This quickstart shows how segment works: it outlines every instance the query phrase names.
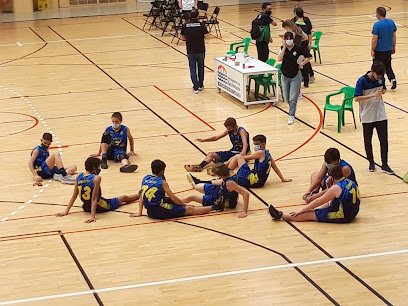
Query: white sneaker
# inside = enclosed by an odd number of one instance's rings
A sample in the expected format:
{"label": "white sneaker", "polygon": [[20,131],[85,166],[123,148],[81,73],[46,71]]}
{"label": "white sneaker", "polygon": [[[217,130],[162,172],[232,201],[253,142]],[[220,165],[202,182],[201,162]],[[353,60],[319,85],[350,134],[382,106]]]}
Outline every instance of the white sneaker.
{"label": "white sneaker", "polygon": [[309,84],[316,82],[315,81],[315,77],[313,76],[312,75],[309,79]]}
{"label": "white sneaker", "polygon": [[289,116],[288,119],[288,125],[290,125],[294,124],[294,116]]}
{"label": "white sneaker", "polygon": [[67,176],[63,176],[61,180],[62,185],[63,184],[67,184],[71,185],[75,184],[75,178],[70,175],[65,175]]}
{"label": "white sneaker", "polygon": [[57,181],[61,181],[63,177],[62,174],[54,174],[53,177],[53,179]]}
{"label": "white sneaker", "polygon": [[199,91],[203,91],[204,90],[204,86],[198,88]]}
{"label": "white sneaker", "polygon": [[298,99],[302,99],[303,98],[302,94],[303,94],[301,90],[300,89],[300,93]]}
{"label": "white sneaker", "polygon": [[199,92],[199,90],[194,90],[193,88],[193,93],[196,94],[200,93]]}

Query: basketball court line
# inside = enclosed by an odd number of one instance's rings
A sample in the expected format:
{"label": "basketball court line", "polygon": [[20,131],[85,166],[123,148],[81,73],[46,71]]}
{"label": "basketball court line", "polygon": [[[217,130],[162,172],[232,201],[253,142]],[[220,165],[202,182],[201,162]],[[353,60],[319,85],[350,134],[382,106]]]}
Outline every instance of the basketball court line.
{"label": "basketball court line", "polygon": [[[79,261],[70,245],[64,235],[59,230],[60,236],[60,237],[71,256],[77,267],[81,273],[88,286],[90,290],[95,291],[95,289],[93,285],[82,266]],[[94,292],[93,294],[99,306],[104,305],[97,292]]]}
{"label": "basketball court line", "polygon": [[213,131],[217,130],[208,123],[202,119],[193,112],[176,100],[163,90],[157,86],[155,85],[153,85],[157,90],[166,96],[171,100],[181,107],[193,116],[206,125]]}
{"label": "basketball court line", "polygon": [[[323,265],[328,263],[332,263],[379,257],[380,257],[404,254],[408,253],[408,249],[402,249],[398,250],[384,252],[370,253],[357,255],[332,258],[320,260],[299,262],[295,263],[290,263],[278,265],[265,266],[256,268],[243,269],[217,273],[197,275],[188,277],[168,279],[156,281],[119,286],[112,287],[108,287],[100,289],[80,291],[61,294],[50,295],[21,299],[9,300],[0,302],[0,305],[7,305],[40,301],[91,294],[108,292],[132,289],[155,286],[172,284],[192,281],[208,279],[229,276],[253,273],[265,271],[280,270],[291,268],[318,265]],[[392,305],[388,300],[387,305]]]}

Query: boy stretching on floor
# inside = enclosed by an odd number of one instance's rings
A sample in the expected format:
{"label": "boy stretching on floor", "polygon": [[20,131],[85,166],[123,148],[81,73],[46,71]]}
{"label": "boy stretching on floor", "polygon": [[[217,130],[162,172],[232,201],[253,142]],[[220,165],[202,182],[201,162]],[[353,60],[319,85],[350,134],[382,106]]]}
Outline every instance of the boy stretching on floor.
{"label": "boy stretching on floor", "polygon": [[232,144],[232,148],[228,151],[224,151],[212,152],[208,153],[204,160],[200,164],[192,165],[186,165],[184,166],[187,171],[194,172],[199,172],[212,161],[217,162],[226,162],[232,157],[238,154],[243,156],[249,153],[250,149],[249,144],[249,135],[247,131],[242,127],[238,126],[235,119],[230,117],[225,120],[224,125],[226,129],[222,134],[202,139],[195,139],[200,142],[209,142],[216,141],[228,135]]}

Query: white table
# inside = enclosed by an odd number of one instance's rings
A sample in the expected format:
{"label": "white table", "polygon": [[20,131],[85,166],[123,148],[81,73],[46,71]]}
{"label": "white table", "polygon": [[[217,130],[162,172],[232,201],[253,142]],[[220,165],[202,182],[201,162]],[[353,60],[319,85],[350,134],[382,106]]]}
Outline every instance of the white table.
{"label": "white table", "polygon": [[[254,101],[248,101],[247,89],[248,83],[248,76],[253,75],[266,74],[271,73],[275,79],[277,85],[278,83],[278,69],[257,59],[250,57],[249,56],[245,62],[245,67],[244,69],[242,61],[239,66],[235,66],[235,61],[228,58],[226,62],[224,57],[217,57],[215,60],[215,81],[219,91],[223,90],[244,103],[245,106],[256,104],[274,102],[278,102],[279,98],[279,91],[277,87],[275,91],[275,95],[274,99]],[[250,68],[246,68],[249,66],[254,66]]]}

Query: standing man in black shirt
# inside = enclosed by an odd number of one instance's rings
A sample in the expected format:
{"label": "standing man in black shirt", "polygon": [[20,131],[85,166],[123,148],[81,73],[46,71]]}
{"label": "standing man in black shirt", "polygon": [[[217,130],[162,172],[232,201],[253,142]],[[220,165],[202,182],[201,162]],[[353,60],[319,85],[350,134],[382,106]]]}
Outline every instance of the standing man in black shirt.
{"label": "standing man in black shirt", "polygon": [[191,18],[189,21],[183,24],[181,32],[181,39],[186,41],[187,53],[189,64],[191,78],[193,85],[193,92],[197,94],[204,89],[204,69],[205,47],[204,39],[209,37],[209,34],[205,24],[198,21],[198,17],[199,13],[198,10],[193,10],[190,14]]}
{"label": "standing man in black shirt", "polygon": [[258,18],[258,23],[260,35],[256,40],[256,44],[258,55],[258,59],[264,62],[268,61],[269,55],[269,50],[268,46],[269,42],[273,42],[271,35],[270,24],[277,27],[277,23],[270,17],[272,12],[272,8],[271,3],[262,3],[262,13],[258,15],[257,20]]}

